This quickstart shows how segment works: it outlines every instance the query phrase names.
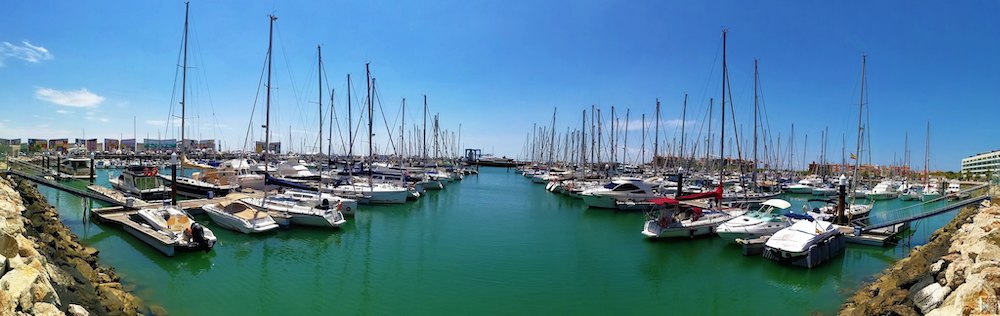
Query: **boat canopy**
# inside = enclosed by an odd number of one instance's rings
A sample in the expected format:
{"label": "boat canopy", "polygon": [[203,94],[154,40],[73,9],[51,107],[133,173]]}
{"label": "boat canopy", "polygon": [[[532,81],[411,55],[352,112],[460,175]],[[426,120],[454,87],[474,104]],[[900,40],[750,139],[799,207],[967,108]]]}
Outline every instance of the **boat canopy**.
{"label": "boat canopy", "polygon": [[661,197],[662,198],[657,198],[649,200],[649,202],[653,203],[659,206],[670,205],[676,205],[680,202],[677,200],[671,198]]}
{"label": "boat canopy", "polygon": [[762,205],[771,206],[780,209],[786,209],[790,207],[791,205],[790,203],[784,200],[780,199],[769,199],[762,203]]}
{"label": "boat canopy", "polygon": [[722,200],[723,190],[722,184],[713,191],[706,192],[693,194],[677,197],[676,200],[681,201],[693,200],[709,198],[714,198],[717,200]]}

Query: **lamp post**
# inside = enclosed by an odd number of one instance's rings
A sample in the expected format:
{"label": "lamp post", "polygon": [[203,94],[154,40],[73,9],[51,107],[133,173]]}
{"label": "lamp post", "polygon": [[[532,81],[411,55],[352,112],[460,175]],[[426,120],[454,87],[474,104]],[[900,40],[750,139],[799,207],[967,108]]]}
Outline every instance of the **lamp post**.
{"label": "lamp post", "polygon": [[177,205],[177,170],[178,160],[176,152],[175,152],[170,155],[171,175],[171,197],[172,205]]}
{"label": "lamp post", "polygon": [[846,222],[845,219],[844,214],[846,206],[845,203],[847,178],[843,173],[839,178],[839,198],[838,196],[839,201],[837,209],[838,210],[837,219],[838,223],[842,224]]}
{"label": "lamp post", "polygon": [[90,172],[89,177],[90,181],[93,185],[95,178],[95,158],[96,154],[92,151],[90,154]]}

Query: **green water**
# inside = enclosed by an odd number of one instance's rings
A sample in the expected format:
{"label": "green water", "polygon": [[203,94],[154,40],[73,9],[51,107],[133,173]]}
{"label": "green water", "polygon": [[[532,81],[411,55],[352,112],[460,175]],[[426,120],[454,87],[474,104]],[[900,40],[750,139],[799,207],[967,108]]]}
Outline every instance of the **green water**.
{"label": "green water", "polygon": [[[84,200],[43,186],[40,190],[59,209],[63,220],[85,243],[100,249],[101,263],[114,267],[147,303],[162,305],[173,315],[218,315],[421,314],[425,315],[510,314],[628,314],[651,313],[694,314],[784,314],[835,313],[842,301],[873,275],[907,254],[908,245],[886,248],[849,245],[846,254],[812,270],[780,265],[760,257],[741,257],[739,248],[715,238],[650,242],[640,234],[644,215],[587,208],[582,201],[551,193],[508,169],[483,168],[479,176],[471,176],[411,203],[395,206],[368,206],[339,231],[292,228],[263,235],[245,235],[218,228],[204,216],[197,217],[217,234],[219,242],[210,253],[182,253],[168,258],[116,227],[83,221]],[[910,246],[925,243],[929,234],[955,216],[951,212],[913,224],[916,231],[909,239]],[[911,204],[896,200],[876,203],[876,212]],[[794,208],[800,209],[807,196],[789,196]],[[105,182],[107,171],[99,170],[98,182]]]}

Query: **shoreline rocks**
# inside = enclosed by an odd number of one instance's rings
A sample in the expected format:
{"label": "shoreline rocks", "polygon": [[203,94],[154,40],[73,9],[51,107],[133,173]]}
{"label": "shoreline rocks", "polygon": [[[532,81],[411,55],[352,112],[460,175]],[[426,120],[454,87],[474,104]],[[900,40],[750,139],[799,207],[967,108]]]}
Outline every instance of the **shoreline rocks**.
{"label": "shoreline rocks", "polygon": [[11,315],[135,315],[145,310],[142,301],[132,294],[123,290],[119,279],[114,271],[98,264],[98,251],[79,242],[77,237],[60,221],[57,210],[49,204],[32,183],[22,180],[0,178],[0,316]]}
{"label": "shoreline rocks", "polygon": [[963,208],[952,221],[934,233],[926,245],[915,248],[908,257],[897,262],[886,270],[876,281],[862,288],[842,305],[840,315],[991,315],[1000,314],[1000,228],[1000,206],[993,206],[987,201],[980,205]]}

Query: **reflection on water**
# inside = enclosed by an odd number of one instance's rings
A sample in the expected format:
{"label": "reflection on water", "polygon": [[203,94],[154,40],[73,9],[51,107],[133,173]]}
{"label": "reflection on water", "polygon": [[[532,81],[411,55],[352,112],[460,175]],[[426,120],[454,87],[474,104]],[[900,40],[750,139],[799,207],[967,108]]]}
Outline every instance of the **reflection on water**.
{"label": "reflection on water", "polygon": [[[220,228],[201,215],[195,218],[214,231],[220,241],[211,252],[180,253],[170,259],[118,228],[85,220],[86,200],[47,188],[39,188],[59,210],[63,220],[85,243],[100,249],[102,264],[113,266],[141,297],[178,315],[205,314],[283,314],[306,315],[329,314],[557,314],[662,313],[665,309],[680,314],[773,314],[777,305],[784,314],[834,313],[842,300],[873,275],[908,253],[909,246],[925,243],[930,233],[954,216],[954,211],[918,222],[903,244],[885,248],[849,245],[845,254],[815,269],[804,269],[740,255],[740,249],[717,238],[682,239],[650,242],[640,234],[644,214],[640,212],[618,212],[587,208],[581,201],[545,191],[542,186],[503,168],[483,168],[480,174],[452,184],[442,191],[430,191],[418,201],[401,205],[366,207],[339,230],[293,228],[262,235],[244,235]],[[879,201],[873,215],[910,204],[902,201]],[[788,196],[796,211],[809,196]],[[98,182],[106,185],[107,171],[99,170]]]}

